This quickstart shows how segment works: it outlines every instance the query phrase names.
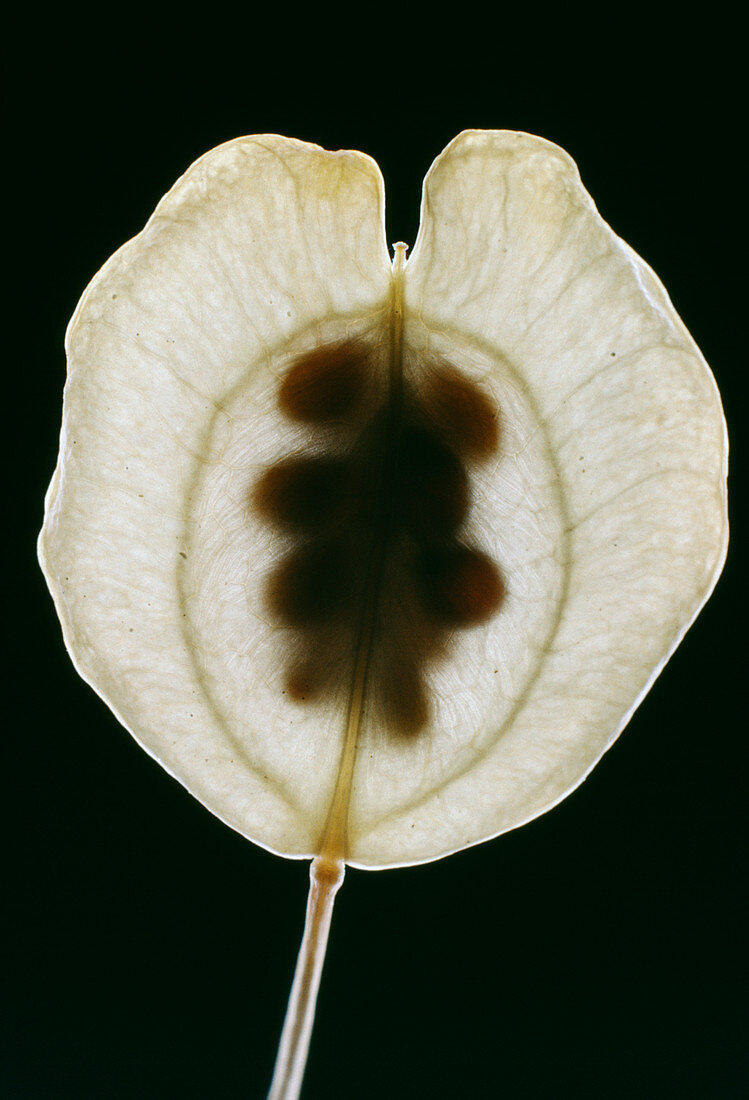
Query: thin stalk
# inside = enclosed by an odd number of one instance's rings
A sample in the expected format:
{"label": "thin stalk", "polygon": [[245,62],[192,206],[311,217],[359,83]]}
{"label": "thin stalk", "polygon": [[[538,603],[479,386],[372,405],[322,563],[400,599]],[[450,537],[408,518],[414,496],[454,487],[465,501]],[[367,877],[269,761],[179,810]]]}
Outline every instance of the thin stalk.
{"label": "thin stalk", "polygon": [[279,1047],[268,1100],[297,1100],[300,1093],[314,1017],[317,997],[328,938],[335,896],[343,881],[345,869],[344,861],[321,856],[313,860],[310,870],[310,884],[304,930]]}

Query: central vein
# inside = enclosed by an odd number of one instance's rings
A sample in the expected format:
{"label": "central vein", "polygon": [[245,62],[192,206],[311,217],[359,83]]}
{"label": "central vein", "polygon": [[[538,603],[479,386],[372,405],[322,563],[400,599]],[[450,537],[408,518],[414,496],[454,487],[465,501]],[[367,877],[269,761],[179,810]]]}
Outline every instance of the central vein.
{"label": "central vein", "polygon": [[[375,631],[376,616],[390,528],[386,522],[372,545],[367,564],[362,615],[356,645],[354,666],[342,749],[334,791],[318,850],[319,855],[327,859],[346,862],[348,842],[348,822],[352,784]],[[402,370],[403,282],[407,245],[396,243],[392,270],[389,363],[388,430],[383,464],[397,462],[397,438],[401,414],[403,381]],[[391,480],[385,477],[385,485]]]}

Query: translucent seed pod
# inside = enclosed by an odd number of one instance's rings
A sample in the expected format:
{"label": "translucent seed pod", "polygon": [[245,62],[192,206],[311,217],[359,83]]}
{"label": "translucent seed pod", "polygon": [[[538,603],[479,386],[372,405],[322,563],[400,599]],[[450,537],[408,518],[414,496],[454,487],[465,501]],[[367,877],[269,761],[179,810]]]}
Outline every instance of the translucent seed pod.
{"label": "translucent seed pod", "polygon": [[521,133],[466,131],[437,158],[425,180],[421,227],[410,259],[400,243],[389,256],[384,233],[384,190],[378,167],[369,158],[270,135],[237,139],[206,154],[173,186],[141,234],[115,254],[86,290],[67,332],[68,369],[60,459],[48,495],[39,553],[75,666],[146,750],[225,823],[275,853],[313,860],[308,921],[271,1096],[292,1098],[299,1091],[333,900],[346,864],[374,869],[431,861],[514,828],[550,808],[581,782],[625,725],[711,592],[724,561],[727,540],[725,423],[713,377],[653,272],[601,221],[568,155],[547,141]]}

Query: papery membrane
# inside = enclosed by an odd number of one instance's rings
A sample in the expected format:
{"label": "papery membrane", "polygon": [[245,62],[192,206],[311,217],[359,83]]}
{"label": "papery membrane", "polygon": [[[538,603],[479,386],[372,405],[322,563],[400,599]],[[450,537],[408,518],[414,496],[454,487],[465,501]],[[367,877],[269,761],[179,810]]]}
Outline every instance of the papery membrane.
{"label": "papery membrane", "polygon": [[334,153],[277,136],[232,141],[200,159],[164,198],[143,232],[112,257],[86,291],[67,332],[69,368],[60,459],[49,493],[40,551],[76,668],[99,692],[142,745],[212,811],[251,839],[283,854],[312,854],[336,771],[341,721],[286,706],[277,684],[267,683],[275,641],[251,580],[269,552],[264,533],[249,522],[249,498],[253,477],[289,438],[276,439],[267,427],[269,405],[290,353],[342,335],[366,332],[378,340],[388,304],[391,271],[383,234],[383,184],[375,163],[358,153]]}
{"label": "papery membrane", "polygon": [[[436,160],[425,182],[420,232],[404,275],[403,374],[414,387],[433,359],[446,360],[489,395],[500,412],[499,453],[474,473],[467,532],[499,563],[508,593],[500,613],[476,630],[454,632],[449,651],[427,674],[433,713],[428,727],[412,740],[392,738],[365,707],[351,791],[347,861],[372,868],[437,858],[518,825],[553,805],[580,782],[619,732],[708,596],[725,555],[725,426],[713,378],[654,274],[600,219],[567,154],[549,143],[520,133],[468,131]],[[219,817],[259,844],[291,856],[313,855],[323,826],[340,758],[348,684],[326,705],[305,706],[284,697],[278,672],[285,637],[262,601],[263,580],[279,546],[248,505],[254,480],[266,466],[309,447],[308,433],[277,415],[277,385],[296,355],[343,340],[362,340],[372,351],[372,369],[388,373],[392,319],[391,271],[383,234],[383,187],[377,165],[359,153],[330,153],[290,139],[266,136],[233,141],[199,160],[163,200],[142,234],[115,255],[88,288],[68,329],[69,370],[60,460],[48,497],[41,556],[75,664],[144,747]]]}
{"label": "papery membrane", "polygon": [[[548,809],[579,783],[618,734],[711,592],[724,561],[727,533],[725,495],[726,425],[713,377],[654,274],[604,223],[583,188],[573,161],[556,146],[522,133],[469,131],[456,138],[432,167],[425,183],[420,233],[406,273],[406,343],[471,346],[477,358],[495,362],[493,376],[501,408],[521,393],[526,410],[486,492],[487,529],[493,532],[500,557],[514,563],[508,574],[507,611],[494,624],[484,657],[488,680],[497,666],[508,670],[494,681],[494,724],[444,783],[429,784],[380,816],[373,796],[358,818],[358,858],[365,864],[428,859],[503,832]],[[530,565],[548,574],[545,631],[532,629],[536,596],[524,581]],[[528,536],[531,516],[539,530]]]}

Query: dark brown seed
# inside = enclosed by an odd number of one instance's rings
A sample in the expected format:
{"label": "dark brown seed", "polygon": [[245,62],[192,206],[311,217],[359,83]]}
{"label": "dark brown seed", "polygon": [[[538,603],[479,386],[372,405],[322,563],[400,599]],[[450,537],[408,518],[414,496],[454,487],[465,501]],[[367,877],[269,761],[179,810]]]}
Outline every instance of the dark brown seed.
{"label": "dark brown seed", "polygon": [[406,426],[402,432],[398,462],[394,474],[393,498],[396,503],[398,522],[418,536],[440,540],[455,532],[463,521],[468,509],[468,483],[464,468],[452,450],[427,429],[416,426]]}
{"label": "dark brown seed", "polygon": [[457,626],[469,626],[486,620],[498,610],[504,594],[504,586],[498,569],[487,555],[458,543],[425,551],[419,559],[420,583],[425,608],[440,621]]}
{"label": "dark brown seed", "polygon": [[263,516],[278,525],[300,530],[312,530],[329,521],[339,507],[346,480],[346,462],[336,458],[317,458],[311,459],[295,458],[279,463],[267,470],[255,487],[253,494],[253,502]]}
{"label": "dark brown seed", "polygon": [[286,680],[286,689],[290,698],[296,702],[313,701],[319,693],[320,681],[313,663],[308,661],[301,661],[289,670]]}
{"label": "dark brown seed", "polygon": [[429,718],[430,710],[423,685],[421,671],[413,656],[404,656],[400,662],[390,668],[388,677],[382,683],[382,704],[383,716],[388,726],[401,734],[408,736],[418,733],[426,724]]}
{"label": "dark brown seed", "polygon": [[350,576],[353,563],[341,541],[317,542],[301,548],[285,559],[270,577],[268,596],[270,607],[287,625],[310,629],[330,621],[338,616],[350,595]]}
{"label": "dark brown seed", "polygon": [[423,399],[425,411],[447,443],[458,453],[469,459],[484,459],[497,449],[499,437],[498,419],[493,405],[488,396],[451,366],[444,364],[429,370],[423,392]]}
{"label": "dark brown seed", "polygon": [[279,404],[284,413],[292,419],[310,423],[322,423],[350,418],[360,411],[368,392],[369,353],[363,345],[355,341],[346,341],[341,343],[316,349],[300,357],[288,371],[280,387]]}

